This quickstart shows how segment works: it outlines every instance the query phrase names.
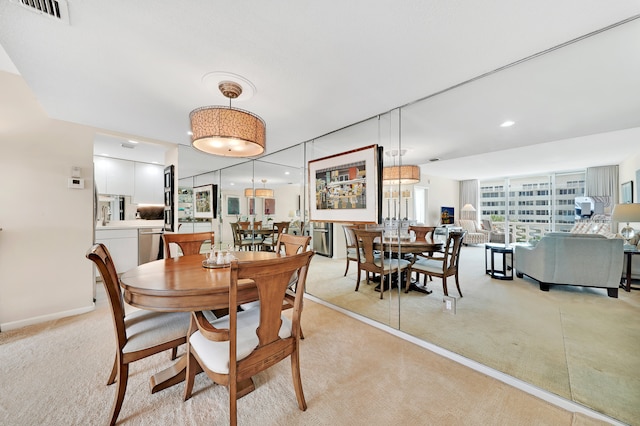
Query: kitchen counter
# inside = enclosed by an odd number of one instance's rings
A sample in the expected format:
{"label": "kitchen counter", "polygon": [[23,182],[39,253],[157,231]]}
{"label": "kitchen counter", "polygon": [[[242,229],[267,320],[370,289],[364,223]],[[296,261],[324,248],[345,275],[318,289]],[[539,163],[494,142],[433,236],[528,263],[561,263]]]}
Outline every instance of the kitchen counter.
{"label": "kitchen counter", "polygon": [[102,225],[102,221],[96,221],[96,230],[126,229],[154,228],[164,228],[164,220],[147,220],[139,219],[137,220],[111,221],[105,226]]}

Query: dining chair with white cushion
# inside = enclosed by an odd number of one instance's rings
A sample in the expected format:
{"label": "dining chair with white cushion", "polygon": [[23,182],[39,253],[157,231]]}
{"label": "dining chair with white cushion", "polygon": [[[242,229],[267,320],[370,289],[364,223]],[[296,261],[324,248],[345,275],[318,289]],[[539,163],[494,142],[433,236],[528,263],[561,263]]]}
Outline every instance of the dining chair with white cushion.
{"label": "dining chair with white cushion", "polygon": [[[237,399],[254,389],[250,377],[290,357],[294,388],[300,410],[305,411],[307,407],[303,392],[300,370],[299,348],[302,302],[307,272],[314,251],[306,251],[296,255],[242,263],[233,260],[230,272],[229,315],[209,323],[202,312],[193,312],[188,341],[188,356],[184,400],[191,398],[196,373],[201,368],[211,380],[228,388],[230,405],[230,425],[237,425]],[[257,308],[237,312],[239,290],[243,291],[251,280],[257,288],[260,304]],[[281,313],[291,277],[296,271],[298,275],[293,311],[290,320]]]}

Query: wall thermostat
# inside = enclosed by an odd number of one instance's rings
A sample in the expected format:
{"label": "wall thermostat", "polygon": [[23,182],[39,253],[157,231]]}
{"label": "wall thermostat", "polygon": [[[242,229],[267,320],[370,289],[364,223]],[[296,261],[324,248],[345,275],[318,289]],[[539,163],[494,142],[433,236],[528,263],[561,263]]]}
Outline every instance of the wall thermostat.
{"label": "wall thermostat", "polygon": [[68,188],[75,189],[84,189],[84,179],[80,178],[69,178],[68,181]]}

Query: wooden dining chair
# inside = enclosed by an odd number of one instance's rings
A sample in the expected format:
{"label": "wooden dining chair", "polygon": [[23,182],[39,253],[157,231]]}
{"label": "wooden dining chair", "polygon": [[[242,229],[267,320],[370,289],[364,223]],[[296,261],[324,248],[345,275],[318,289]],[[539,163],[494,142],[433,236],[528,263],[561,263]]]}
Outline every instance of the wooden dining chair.
{"label": "wooden dining chair", "polygon": [[[467,231],[452,231],[449,234],[442,252],[436,256],[419,255],[416,261],[410,266],[408,276],[412,272],[417,272],[425,275],[424,283],[426,286],[426,276],[440,277],[442,279],[444,295],[448,296],[447,281],[447,277],[454,276],[457,289],[461,298],[462,296],[458,278],[460,251]],[[405,292],[408,292],[408,286]]]}
{"label": "wooden dining chair", "polygon": [[170,249],[172,243],[176,244],[180,249],[183,255],[188,255],[199,254],[202,246],[205,242],[209,241],[212,248],[214,244],[214,232],[200,232],[196,233],[164,233],[163,235],[164,247],[167,258],[173,257],[177,257],[178,253],[171,254]]}
{"label": "wooden dining chair", "polygon": [[275,253],[280,253],[284,252],[285,255],[290,256],[307,250],[309,246],[311,240],[311,236],[293,235],[285,233],[281,233],[278,238],[275,248]]}
{"label": "wooden dining chair", "polygon": [[280,235],[287,234],[289,225],[289,222],[277,222],[273,224],[273,233],[268,236],[264,239],[262,243],[264,248],[270,250],[274,250],[278,242]]}
{"label": "wooden dining chair", "polygon": [[[366,282],[369,283],[369,272],[380,275],[380,299],[382,299],[386,280],[390,288],[389,276],[394,273],[398,274],[397,280],[400,280],[401,274],[410,264],[409,260],[384,257],[383,253],[377,256],[374,250],[376,238],[381,243],[383,240],[383,231],[373,230],[355,229],[354,232],[356,237],[358,261],[357,281],[355,291],[358,291],[359,287],[362,270],[366,271]],[[408,273],[406,285],[408,286],[410,282],[410,277]]]}
{"label": "wooden dining chair", "polygon": [[232,235],[234,240],[234,245],[240,250],[245,250],[253,245],[254,242],[252,238],[245,238],[245,235],[242,229],[238,223],[230,223],[232,231]]}
{"label": "wooden dining chair", "polygon": [[356,225],[344,225],[343,228],[345,234],[346,254],[346,267],[344,275],[345,276],[347,275],[350,263],[351,262],[358,262],[357,246],[355,234],[353,230],[359,227]]}
{"label": "wooden dining chair", "polygon": [[[243,263],[234,260],[231,265],[229,298],[230,314],[209,323],[202,312],[193,312],[187,345],[188,355],[184,399],[190,399],[196,374],[200,367],[210,379],[219,384],[228,387],[230,407],[230,425],[237,425],[237,399],[253,390],[252,376],[290,357],[294,388],[300,410],[305,411],[307,407],[303,392],[300,370],[299,347],[302,302],[307,272],[314,251],[306,251],[296,255]],[[237,312],[239,283],[244,280],[252,280],[258,289],[260,308]],[[291,320],[281,314],[281,309],[289,284],[290,277],[297,272],[299,277]]]}
{"label": "wooden dining chair", "polygon": [[409,231],[413,231],[415,235],[416,241],[420,241],[431,240],[433,237],[433,233],[437,227],[427,226],[421,226],[411,225],[408,229]]}
{"label": "wooden dining chair", "polygon": [[117,381],[117,388],[115,398],[112,406],[109,424],[115,424],[122,406],[128,380],[129,364],[139,360],[169,349],[172,351],[172,359],[175,359],[177,347],[186,342],[189,325],[189,312],[161,312],[138,310],[126,315],[119,279],[111,256],[108,250],[103,244],[99,243],[92,246],[85,256],[94,263],[100,272],[110,305],[115,334],[116,352],[114,363],[106,385],[111,385]]}

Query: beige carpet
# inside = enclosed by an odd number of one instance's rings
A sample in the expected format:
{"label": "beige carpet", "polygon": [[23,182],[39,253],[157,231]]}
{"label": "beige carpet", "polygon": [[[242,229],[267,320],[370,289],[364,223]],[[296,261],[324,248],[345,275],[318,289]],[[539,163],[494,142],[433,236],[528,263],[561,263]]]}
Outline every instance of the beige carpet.
{"label": "beige carpet", "polygon": [[456,315],[442,312],[442,281],[436,278],[428,285],[433,294],[385,292],[385,300],[380,300],[373,284],[367,286],[363,281],[358,292],[354,292],[356,275],[355,264],[351,265],[347,277],[343,277],[345,260],[333,260],[318,256],[313,259],[307,287],[309,293],[328,302],[403,331],[409,334],[595,410],[630,424],[640,424],[640,295],[640,291],[625,292],[620,290],[618,299],[608,298],[605,290],[563,286],[555,286],[548,292],[540,291],[537,283],[529,279],[495,280],[484,273],[484,247],[470,246],[462,248],[460,281],[464,297],[458,297],[453,278],[449,280],[449,295],[456,297]]}
{"label": "beige carpet", "polygon": [[[470,425],[600,425],[604,423],[580,414],[575,415],[438,355],[323,306],[307,301],[303,315],[304,339],[301,350],[302,374],[308,410],[302,413],[297,407],[288,362],[282,363],[255,378],[257,390],[238,401],[239,423],[246,425],[392,425],[399,424]],[[113,355],[112,324],[103,301],[95,312],[0,334],[0,368],[3,390],[0,394],[0,425],[105,425],[115,389],[105,386]],[[148,379],[152,374],[170,363],[168,353],[163,353],[132,365],[128,388],[120,417],[121,424],[142,425],[178,424],[183,425],[228,424],[228,399],[226,389],[212,384],[205,375],[198,375],[192,399],[182,402],[183,385],[178,385],[153,395],[149,394]]]}

